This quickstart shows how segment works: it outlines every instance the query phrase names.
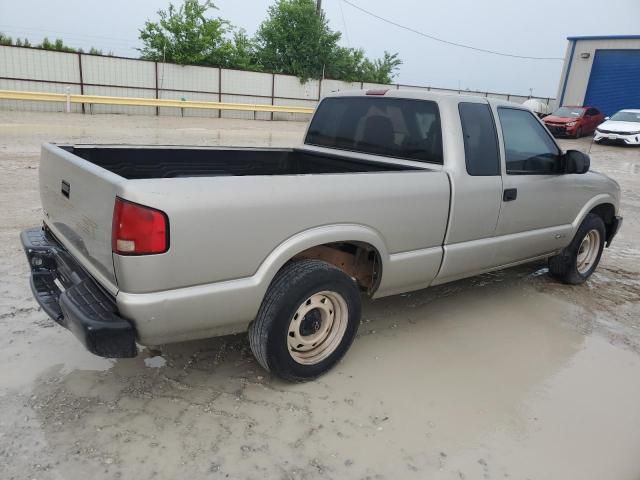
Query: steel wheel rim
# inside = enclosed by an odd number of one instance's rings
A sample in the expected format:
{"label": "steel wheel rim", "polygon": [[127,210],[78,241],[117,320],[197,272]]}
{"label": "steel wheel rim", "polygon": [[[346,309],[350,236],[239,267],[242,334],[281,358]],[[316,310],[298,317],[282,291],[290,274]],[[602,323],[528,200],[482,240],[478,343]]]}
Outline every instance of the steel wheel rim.
{"label": "steel wheel rim", "polygon": [[594,265],[600,248],[600,232],[594,229],[588,232],[583,239],[578,249],[577,260],[576,264],[578,272],[581,274],[587,273]]}
{"label": "steel wheel rim", "polygon": [[348,308],[345,300],[340,294],[330,291],[323,291],[314,294],[304,300],[291,318],[287,332],[287,344],[289,352],[295,362],[306,365],[314,365],[325,359],[335,351],[342,341],[348,322]]}

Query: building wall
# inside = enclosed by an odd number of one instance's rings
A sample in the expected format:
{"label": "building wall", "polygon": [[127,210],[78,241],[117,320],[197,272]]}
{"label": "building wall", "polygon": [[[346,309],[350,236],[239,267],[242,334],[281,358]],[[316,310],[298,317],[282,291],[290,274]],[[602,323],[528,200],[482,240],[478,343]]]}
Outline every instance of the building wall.
{"label": "building wall", "polygon": [[[594,59],[596,50],[601,49],[640,49],[640,38],[633,38],[629,39],[583,39],[569,40],[563,69],[556,98],[558,99],[558,106],[563,105],[583,105]],[[589,58],[585,59],[580,56],[584,53],[590,53]],[[569,66],[569,74],[567,79],[567,69]]]}

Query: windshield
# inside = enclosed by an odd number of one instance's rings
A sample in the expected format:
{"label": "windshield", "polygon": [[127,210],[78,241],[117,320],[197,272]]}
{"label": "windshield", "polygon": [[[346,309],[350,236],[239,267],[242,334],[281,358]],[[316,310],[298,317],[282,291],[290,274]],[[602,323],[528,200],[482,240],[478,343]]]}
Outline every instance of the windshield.
{"label": "windshield", "polygon": [[442,163],[443,159],[440,120],[437,104],[431,101],[394,98],[364,97],[335,97],[324,99],[317,108],[309,128],[305,143],[325,147],[427,162]]}
{"label": "windshield", "polygon": [[584,108],[574,107],[561,107],[553,113],[554,116],[561,117],[581,117],[584,112]]}
{"label": "windshield", "polygon": [[635,122],[640,123],[640,111],[636,112],[620,111],[613,115],[610,119],[612,121],[616,121]]}

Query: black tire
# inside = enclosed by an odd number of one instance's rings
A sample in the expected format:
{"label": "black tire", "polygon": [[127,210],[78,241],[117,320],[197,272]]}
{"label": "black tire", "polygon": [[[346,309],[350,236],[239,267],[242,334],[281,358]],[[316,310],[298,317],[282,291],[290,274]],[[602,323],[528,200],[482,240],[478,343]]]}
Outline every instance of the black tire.
{"label": "black tire", "polygon": [[583,134],[582,129],[580,126],[576,131],[575,135],[575,139],[577,139],[581,138]]}
{"label": "black tire", "polygon": [[[551,275],[564,283],[571,284],[580,284],[585,282],[593,272],[599,263],[605,243],[606,233],[605,225],[601,217],[595,214],[590,213],[584,219],[571,243],[559,254],[549,259],[549,272]],[[578,255],[581,245],[587,234],[593,230],[597,231],[599,241],[597,254],[592,262],[589,263],[589,268],[581,272],[578,268]]]}
{"label": "black tire", "polygon": [[[354,280],[336,267],[320,260],[302,260],[286,264],[273,280],[266,293],[256,318],[249,328],[249,339],[251,348],[255,357],[262,367],[285,380],[294,381],[303,381],[315,378],[329,370],[342,358],[353,342],[360,322],[361,310],[361,302],[360,293]],[[329,292],[340,296],[346,307],[346,326],[340,340],[337,333],[334,341],[335,349],[325,358],[314,364],[303,364],[296,360],[289,348],[290,325],[294,316],[304,302],[320,292]]]}

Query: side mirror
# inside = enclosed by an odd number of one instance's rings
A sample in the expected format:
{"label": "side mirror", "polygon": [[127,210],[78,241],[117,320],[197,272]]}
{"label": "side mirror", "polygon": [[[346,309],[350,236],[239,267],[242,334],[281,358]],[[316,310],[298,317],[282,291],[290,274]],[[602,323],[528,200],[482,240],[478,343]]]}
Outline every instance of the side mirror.
{"label": "side mirror", "polygon": [[572,174],[583,174],[589,171],[590,165],[590,159],[589,155],[577,150],[568,150],[564,155],[565,173]]}

